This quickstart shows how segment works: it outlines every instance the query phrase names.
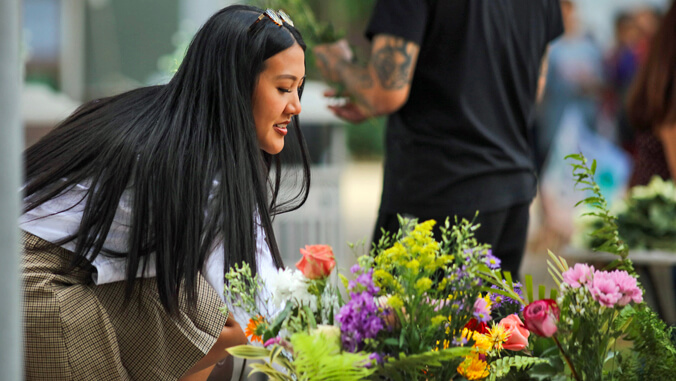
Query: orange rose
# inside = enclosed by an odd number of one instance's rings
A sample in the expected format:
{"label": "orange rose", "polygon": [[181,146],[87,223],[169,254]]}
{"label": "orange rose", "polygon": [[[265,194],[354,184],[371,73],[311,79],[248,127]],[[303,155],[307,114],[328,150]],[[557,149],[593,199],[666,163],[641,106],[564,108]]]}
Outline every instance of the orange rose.
{"label": "orange rose", "polygon": [[499,325],[503,326],[506,331],[510,333],[510,335],[506,342],[503,344],[503,348],[514,351],[520,351],[526,348],[528,344],[529,331],[525,327],[519,317],[515,314],[512,314],[500,320]]}
{"label": "orange rose", "polygon": [[296,265],[296,266],[303,274],[307,279],[319,279],[326,278],[332,271],[336,264],[334,255],[330,246],[326,245],[306,245],[305,249],[301,248],[300,251],[303,257]]}

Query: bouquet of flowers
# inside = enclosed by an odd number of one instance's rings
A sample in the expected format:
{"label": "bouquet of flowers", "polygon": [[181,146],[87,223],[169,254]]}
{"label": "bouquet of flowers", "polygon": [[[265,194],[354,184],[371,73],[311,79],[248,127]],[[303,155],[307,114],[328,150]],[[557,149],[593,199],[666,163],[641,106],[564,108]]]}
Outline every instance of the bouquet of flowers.
{"label": "bouquet of flowers", "polygon": [[[377,378],[409,380],[414,379],[448,379],[456,375],[463,358],[473,352],[466,324],[485,325],[491,318],[491,301],[487,292],[482,292],[481,274],[496,271],[500,262],[485,245],[478,244],[472,235],[477,226],[465,220],[452,226],[446,221],[440,243],[433,239],[432,231],[435,221],[420,222],[401,219],[402,229],[396,236],[385,235],[369,255],[362,255],[350,270],[352,280],[340,275],[347,293],[346,299],[326,280],[336,262],[327,246],[311,246],[301,250],[303,258],[296,266],[299,270],[283,269],[264,287],[259,276],[253,277],[247,266],[236,267],[226,276],[228,286],[226,291],[230,304],[245,309],[251,318],[246,333],[253,341],[262,343],[263,347],[241,346],[229,349],[233,355],[255,359],[265,359],[267,363],[255,365],[255,371],[263,372],[274,379],[356,379]],[[272,314],[261,312],[255,300],[264,288],[270,289],[269,300],[282,311]],[[505,336],[504,330],[496,330],[494,334]]]}
{"label": "bouquet of flowers", "polygon": [[280,312],[259,311],[255,299],[265,294],[261,281],[245,266],[233,268],[226,277],[230,303],[246,309],[251,318],[246,334],[264,346],[241,346],[229,349],[232,355],[265,361],[254,365],[254,372],[262,372],[276,380],[415,380],[484,379],[593,380],[612,379],[641,380],[648,376],[666,378],[676,367],[676,353],[670,331],[642,301],[642,291],[623,243],[617,236],[617,227],[593,178],[595,165],[588,169],[584,156],[573,155],[581,163],[574,165],[577,181],[594,195],[582,201],[595,210],[592,214],[607,224],[596,233],[602,248],[620,257],[607,268],[600,270],[584,264],[568,265],[565,260],[550,253],[550,273],[559,287],[548,292],[544,286],[534,287],[531,276],[526,276],[523,284],[514,281],[508,272],[502,272],[489,247],[476,242],[474,231],[479,227],[465,220],[451,224],[446,220],[438,242],[431,233],[435,222],[400,219],[401,229],[397,235],[385,235],[369,254],[361,256],[350,270],[351,279],[341,275],[346,295],[327,281],[336,263],[329,247],[309,246],[301,250],[303,258],[296,266],[298,270],[282,269],[266,286],[270,293],[267,297]]}
{"label": "bouquet of flowers", "polygon": [[[668,378],[676,367],[676,353],[672,333],[650,308],[643,303],[642,291],[628,254],[627,246],[619,237],[616,218],[609,213],[606,202],[594,180],[595,162],[589,168],[583,155],[569,155],[579,163],[573,165],[576,185],[593,194],[579,203],[587,205],[592,211],[586,214],[601,220],[601,225],[593,234],[598,250],[616,254],[619,258],[602,271],[583,263],[569,267],[565,260],[550,253],[549,270],[559,290],[551,290],[549,299],[545,297],[546,289],[540,285],[538,301],[533,296],[532,278],[526,275],[526,299],[522,299],[521,291],[507,286],[499,275],[487,274],[484,279],[499,289],[498,293],[521,302],[523,306],[523,335],[527,338],[523,350],[525,355],[535,357],[543,362],[512,376],[516,379],[561,380],[571,379],[580,380],[635,380]],[[509,352],[491,363],[491,380],[505,375],[497,364],[512,361],[513,354]]]}

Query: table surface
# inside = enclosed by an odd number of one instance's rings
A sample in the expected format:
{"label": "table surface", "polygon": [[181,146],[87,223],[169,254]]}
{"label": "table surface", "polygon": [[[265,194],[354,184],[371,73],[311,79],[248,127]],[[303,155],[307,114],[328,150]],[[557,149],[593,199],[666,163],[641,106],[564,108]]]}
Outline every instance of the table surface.
{"label": "table surface", "polygon": [[[676,265],[676,253],[672,252],[645,250],[629,250],[629,259],[631,259],[633,263],[645,265],[657,265],[661,264],[668,265]],[[582,261],[597,260],[606,261],[606,260],[610,261],[620,258],[613,254],[602,252],[596,252],[586,249],[568,246],[562,250],[560,255],[565,258],[573,259]]]}

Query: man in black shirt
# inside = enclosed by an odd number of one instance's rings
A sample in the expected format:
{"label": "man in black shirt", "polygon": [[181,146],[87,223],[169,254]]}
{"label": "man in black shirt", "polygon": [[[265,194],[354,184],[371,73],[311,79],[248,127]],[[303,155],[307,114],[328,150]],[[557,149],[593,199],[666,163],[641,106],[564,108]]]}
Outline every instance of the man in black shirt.
{"label": "man in black shirt", "polygon": [[320,69],[328,81],[342,83],[353,102],[332,109],[337,116],[356,123],[371,116],[388,114],[383,192],[374,240],[378,240],[380,229],[394,231],[398,230],[397,214],[416,217],[422,220],[433,218],[442,224],[447,216],[472,219],[478,209],[481,226],[476,233],[478,241],[493,245],[493,254],[501,258],[503,268],[517,275],[525,245],[530,204],[536,193],[536,179],[529,139],[541,70],[548,43],[563,32],[559,0],[378,0],[365,34],[372,42],[371,60],[365,68],[354,64],[346,41],[319,46],[314,49]]}

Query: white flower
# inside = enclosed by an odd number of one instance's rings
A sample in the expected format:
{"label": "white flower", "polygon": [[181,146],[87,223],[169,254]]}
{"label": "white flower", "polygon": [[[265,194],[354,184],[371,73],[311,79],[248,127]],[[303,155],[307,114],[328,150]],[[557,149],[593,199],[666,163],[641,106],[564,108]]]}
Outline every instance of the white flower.
{"label": "white flower", "polygon": [[321,314],[322,324],[328,324],[331,316],[335,316],[338,312],[340,308],[339,303],[338,296],[333,291],[331,287],[326,287],[321,297],[321,301],[322,309]]}
{"label": "white flower", "polygon": [[285,268],[279,269],[276,275],[271,277],[268,281],[268,287],[270,291],[272,303],[277,307],[283,306],[288,301],[292,302],[297,306],[302,305],[306,305],[316,312],[316,299],[308,290],[308,281],[299,270]]}

